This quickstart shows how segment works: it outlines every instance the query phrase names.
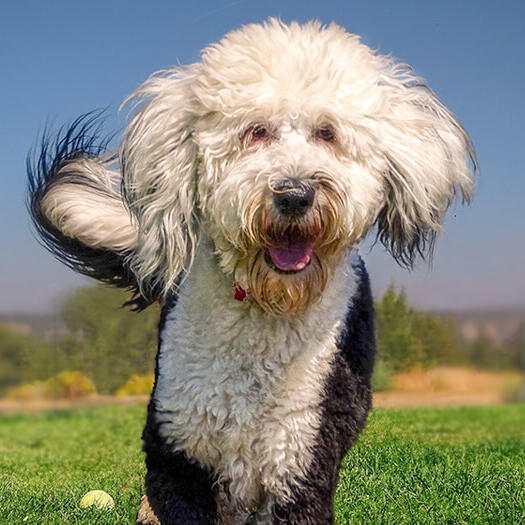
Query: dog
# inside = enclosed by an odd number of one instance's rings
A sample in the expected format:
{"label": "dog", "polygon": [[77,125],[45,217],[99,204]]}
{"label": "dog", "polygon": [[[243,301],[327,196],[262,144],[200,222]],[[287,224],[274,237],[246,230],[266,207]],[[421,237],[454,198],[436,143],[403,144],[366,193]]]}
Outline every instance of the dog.
{"label": "dog", "polygon": [[145,489],[137,520],[140,524],[332,524],[333,502],[340,463],[365,424],[371,404],[371,378],[374,356],[374,315],[368,275],[356,247],[371,229],[400,265],[411,267],[419,256],[430,255],[447,207],[457,198],[469,202],[478,165],[470,136],[428,86],[408,66],[372,50],[342,28],[317,22],[285,24],[272,18],[261,25],[246,25],[204,49],[200,62],[159,72],[144,82],[126,101],[133,103],[133,115],[115,152],[99,141],[98,115],[82,116],[53,141],[45,135],[38,159],[29,164],[31,214],[45,245],[61,260],[80,273],[133,291],[132,304],[140,309],[157,300],[162,306],[155,382],[143,436],[147,470]]}

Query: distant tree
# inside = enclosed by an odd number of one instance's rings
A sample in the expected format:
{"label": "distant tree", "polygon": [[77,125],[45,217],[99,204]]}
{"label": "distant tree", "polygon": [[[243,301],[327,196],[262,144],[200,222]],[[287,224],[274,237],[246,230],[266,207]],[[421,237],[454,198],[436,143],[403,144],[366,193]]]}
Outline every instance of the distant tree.
{"label": "distant tree", "polygon": [[422,364],[425,368],[429,368],[440,365],[464,365],[467,361],[466,351],[462,349],[465,345],[460,342],[454,319],[440,317],[433,314],[423,313],[412,311],[412,329],[415,337],[419,342],[422,348]]}
{"label": "distant tree", "polygon": [[445,319],[435,315],[419,312],[408,306],[406,294],[403,290],[396,292],[394,287],[390,286],[376,305],[377,330],[378,338],[378,360],[387,364],[382,366],[395,372],[404,371],[417,366],[428,368],[438,365],[464,363],[466,359],[461,347],[453,320]]}
{"label": "distant tree", "polygon": [[519,326],[515,334],[510,340],[508,344],[512,356],[513,364],[516,368],[522,371],[525,371],[525,322],[522,322]]}
{"label": "distant tree", "polygon": [[21,381],[24,367],[28,360],[31,346],[31,339],[15,332],[6,325],[0,325],[0,393],[4,393],[10,387],[17,384]]}
{"label": "distant tree", "polygon": [[19,333],[7,325],[0,324],[0,395],[3,395],[9,388],[22,382],[38,379],[44,379],[50,371],[53,371],[52,363],[53,363],[52,357],[53,351],[50,345],[39,341],[32,336]]}
{"label": "distant tree", "polygon": [[68,368],[83,371],[94,381],[98,391],[102,393],[114,392],[120,386],[134,373],[144,374],[151,373],[154,369],[159,311],[157,306],[153,306],[140,313],[132,312],[122,306],[128,297],[124,291],[103,286],[80,288],[73,291],[67,296],[62,305],[62,315],[72,334],[61,341],[62,353],[67,356]]}
{"label": "distant tree", "polygon": [[394,287],[390,286],[376,305],[377,341],[377,347],[378,359],[384,360],[394,372],[405,370],[422,361],[422,349],[412,330],[412,322],[413,314],[407,303],[406,294],[402,289],[398,294]]}
{"label": "distant tree", "polygon": [[478,368],[487,369],[502,369],[511,368],[513,365],[511,356],[507,345],[498,345],[485,335],[481,335],[470,345],[470,364]]}
{"label": "distant tree", "polygon": [[[47,379],[65,370],[78,370],[90,378],[100,393],[113,393],[134,374],[146,375],[153,373],[156,348],[159,307],[154,305],[139,314],[122,307],[127,298],[126,292],[102,286],[74,289],[62,302],[62,316],[69,330],[68,334],[49,343],[18,333],[5,325],[0,325],[0,396],[11,387],[21,383]],[[431,314],[419,312],[409,306],[405,292],[390,286],[376,305],[376,317],[378,353],[374,386],[376,390],[387,388],[394,373],[418,366],[427,368],[439,365],[454,365],[470,363],[483,368],[503,368],[513,366],[525,371],[525,322],[521,325],[514,336],[499,347],[484,336],[470,345],[460,341],[454,321]]]}

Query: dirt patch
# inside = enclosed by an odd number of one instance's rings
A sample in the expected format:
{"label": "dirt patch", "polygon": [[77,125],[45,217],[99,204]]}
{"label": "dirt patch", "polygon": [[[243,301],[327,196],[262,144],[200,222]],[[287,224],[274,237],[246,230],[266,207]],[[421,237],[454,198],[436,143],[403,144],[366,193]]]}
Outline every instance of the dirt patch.
{"label": "dirt patch", "polygon": [[500,372],[490,371],[483,371],[467,368],[445,367],[438,367],[430,370],[416,369],[409,372],[397,374],[394,379],[391,390],[399,392],[418,392],[447,393],[456,395],[485,394],[501,392],[508,385],[518,384],[524,378],[518,371],[504,371]]}
{"label": "dirt patch", "polygon": [[494,405],[502,403],[503,401],[500,394],[496,393],[490,394],[472,394],[458,395],[442,393],[425,393],[403,392],[380,392],[373,395],[373,406],[379,408],[411,407],[436,406],[471,406]]}
{"label": "dirt patch", "polygon": [[524,380],[523,375],[515,371],[496,372],[475,370],[466,368],[440,367],[430,370],[416,369],[409,372],[397,374],[394,379],[391,390],[374,394],[374,407],[399,407],[463,405],[491,405],[504,402],[506,392],[518,386]]}

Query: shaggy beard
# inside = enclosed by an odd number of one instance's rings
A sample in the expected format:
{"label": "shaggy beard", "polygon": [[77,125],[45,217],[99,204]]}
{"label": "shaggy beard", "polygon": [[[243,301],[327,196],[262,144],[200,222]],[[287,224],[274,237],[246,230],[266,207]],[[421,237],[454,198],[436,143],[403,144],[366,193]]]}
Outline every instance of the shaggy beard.
{"label": "shaggy beard", "polygon": [[248,270],[246,274],[247,287],[253,297],[264,310],[281,315],[287,315],[300,313],[320,299],[330,276],[333,265],[326,257],[320,258],[315,252],[308,266],[302,271],[295,273],[283,274],[276,271],[268,265],[264,251],[260,251],[247,261]]}
{"label": "shaggy beard", "polygon": [[[245,222],[247,226],[243,232],[241,242],[243,256],[237,262],[235,272],[236,282],[241,283],[264,310],[280,315],[291,315],[303,312],[310,306],[320,300],[326,286],[344,251],[351,243],[351,237],[343,226],[339,212],[344,203],[338,190],[325,182],[318,187],[316,204],[308,214],[299,219],[283,220],[269,200],[260,195],[252,200],[252,205],[247,210]],[[314,246],[310,261],[304,269],[296,272],[284,272],[275,268],[268,259],[268,248],[288,235],[312,239]]]}

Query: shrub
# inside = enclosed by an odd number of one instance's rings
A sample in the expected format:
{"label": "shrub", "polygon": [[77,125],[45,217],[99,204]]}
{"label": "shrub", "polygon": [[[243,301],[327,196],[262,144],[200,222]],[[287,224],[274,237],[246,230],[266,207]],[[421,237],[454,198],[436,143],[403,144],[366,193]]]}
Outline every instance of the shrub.
{"label": "shrub", "polygon": [[146,374],[142,375],[136,374],[132,374],[124,385],[121,386],[117,391],[117,396],[149,395],[152,391],[154,380],[154,374]]}
{"label": "shrub", "polygon": [[87,397],[96,393],[95,387],[90,379],[79,371],[65,371],[44,381],[37,381],[16,386],[9,390],[6,396],[9,399],[23,401],[27,401],[43,399],[77,399]]}
{"label": "shrub", "polygon": [[6,394],[6,398],[10,400],[21,401],[32,401],[46,398],[45,391],[46,393],[45,381],[36,381],[31,383],[26,383],[18,385],[9,389]]}
{"label": "shrub", "polygon": [[78,371],[64,371],[46,381],[47,397],[53,399],[76,399],[86,397],[95,394],[96,390],[92,381],[85,375]]}

